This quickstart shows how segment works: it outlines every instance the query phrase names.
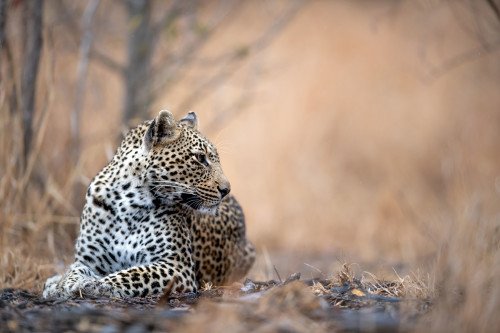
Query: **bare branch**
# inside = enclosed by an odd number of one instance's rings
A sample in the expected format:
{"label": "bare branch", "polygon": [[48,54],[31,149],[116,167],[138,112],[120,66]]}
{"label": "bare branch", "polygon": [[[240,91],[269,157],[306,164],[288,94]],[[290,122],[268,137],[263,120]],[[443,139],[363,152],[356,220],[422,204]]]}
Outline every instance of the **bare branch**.
{"label": "bare branch", "polygon": [[26,43],[24,52],[25,56],[22,75],[21,86],[21,101],[23,112],[23,162],[26,166],[32,142],[33,132],[32,123],[34,118],[35,110],[36,80],[37,82],[38,69],[41,51],[43,41],[42,37],[43,9],[43,0],[33,0],[24,3],[24,12],[26,25],[25,36]]}
{"label": "bare branch", "polygon": [[[497,52],[500,48],[500,39],[498,39],[498,33],[500,18],[500,12],[495,0],[486,0],[487,5],[482,1],[468,0],[470,1],[444,2],[435,2],[436,7],[448,6],[455,20],[463,33],[477,42],[480,45],[469,49],[442,60],[437,63],[431,63],[425,56],[425,50],[422,50],[422,60],[426,72],[417,74],[423,82],[430,83],[440,78],[450,71],[467,63],[479,59],[485,55]],[[376,29],[380,19],[390,17],[397,14],[400,6],[405,3],[417,4],[420,2],[413,2],[405,0],[392,4],[387,11],[377,18],[374,27]],[[490,8],[493,15],[489,12]],[[494,16],[495,20],[491,20]]]}
{"label": "bare branch", "polygon": [[196,100],[202,99],[210,90],[224,82],[225,78],[239,68],[244,63],[242,60],[246,59],[251,55],[258,53],[270,44],[278,34],[295,15],[303,3],[302,1],[295,1],[270,27],[270,28],[255,41],[247,47],[239,49],[230,56],[217,74],[201,84],[180,104],[179,109],[188,109],[194,102]]}
{"label": "bare branch", "polygon": [[[111,57],[107,55],[99,49],[95,42],[90,49],[90,58],[96,60],[106,68],[122,76],[124,75],[125,71],[125,67]],[[63,13],[62,17],[66,18],[58,22],[59,25],[63,21],[66,25],[73,38],[75,45],[79,45],[80,37],[80,29],[76,23],[78,21],[74,16],[72,12],[68,9],[63,1],[58,0],[58,7]]]}
{"label": "bare branch", "polygon": [[151,2],[148,0],[127,0],[128,16],[128,24],[131,30],[128,37],[128,62],[125,74],[125,83],[126,87],[123,116],[124,123],[127,124],[139,115],[141,111],[145,110],[150,102],[149,95],[149,89],[150,85],[149,74],[150,63],[154,47],[152,40],[152,32],[150,24],[151,14]]}
{"label": "bare branch", "polygon": [[121,76],[124,76],[125,70],[124,66],[115,60],[98,49],[94,44],[90,51],[90,57],[95,60],[96,60],[110,70]]}
{"label": "bare branch", "polygon": [[488,5],[490,6],[496,17],[499,22],[500,22],[500,10],[498,6],[495,2],[494,0],[487,0]]}
{"label": "bare branch", "polygon": [[[5,91],[9,92],[9,109],[11,114],[17,113],[18,109],[18,91],[16,81],[16,76],[14,72],[14,64],[9,42],[7,38],[7,13],[8,9],[7,0],[0,0],[0,50],[4,52],[7,64],[6,66],[7,76],[10,80],[6,80],[0,77],[0,83]],[[7,88],[6,86],[11,85]]]}
{"label": "bare branch", "polygon": [[4,47],[3,46],[4,41],[6,37],[6,31],[7,13],[7,9],[8,5],[7,4],[7,0],[0,0],[0,48]]}
{"label": "bare branch", "polygon": [[214,117],[210,122],[205,128],[204,131],[207,133],[214,133],[222,128],[232,119],[243,112],[251,103],[252,99],[255,94],[255,88],[259,75],[260,70],[260,66],[259,62],[253,64],[254,68],[250,69],[244,85],[241,89],[241,93],[238,99],[229,106],[223,109],[218,110]]}
{"label": "bare branch", "polygon": [[225,1],[224,3],[228,8],[220,15],[218,15],[211,20],[211,23],[205,33],[189,43],[179,52],[175,55],[167,53],[167,55],[158,63],[160,64],[157,69],[152,71],[156,74],[153,79],[153,86],[150,98],[155,99],[157,95],[165,89],[167,85],[177,78],[182,75],[182,71],[194,63],[197,59],[191,55],[196,53],[208,42],[224,19],[232,12],[236,11],[238,7],[243,3],[240,2],[227,4]]}
{"label": "bare branch", "polygon": [[77,79],[75,93],[75,99],[73,111],[71,115],[70,125],[72,142],[73,147],[72,152],[73,162],[76,163],[79,157],[80,149],[80,122],[85,96],[85,83],[87,74],[90,52],[93,39],[92,22],[93,17],[99,5],[100,0],[91,0],[88,4],[83,15],[81,23],[82,36],[79,51],[79,60],[77,70]]}
{"label": "bare branch", "polygon": [[484,44],[479,47],[471,49],[462,53],[458,54],[443,61],[437,66],[432,66],[428,64],[430,68],[428,72],[424,76],[422,81],[429,83],[436,80],[452,70],[464,64],[478,59],[487,54],[496,52],[500,50],[500,40],[498,40],[493,42]]}
{"label": "bare branch", "polygon": [[[447,73],[469,62],[475,61],[488,54],[494,53],[500,50],[500,39],[491,37],[491,29],[490,32],[490,37],[488,37],[488,30],[484,30],[482,25],[485,21],[484,12],[484,5],[482,9],[477,6],[485,3],[472,2],[467,2],[467,13],[473,17],[468,19],[459,13],[456,3],[450,3],[450,7],[451,11],[463,32],[469,35],[479,43],[479,46],[469,49],[443,60],[437,65],[431,64],[424,60],[428,70],[422,76],[422,80],[428,84],[438,79]],[[493,1],[492,9],[496,17],[498,8]],[[494,36],[499,35],[495,33]]]}
{"label": "bare branch", "polygon": [[165,13],[163,17],[156,22],[151,24],[151,28],[154,40],[156,40],[159,34],[164,27],[169,26],[171,22],[175,20],[185,9],[186,6],[182,6],[190,2],[184,2],[181,0],[177,0],[168,8],[164,9]]}

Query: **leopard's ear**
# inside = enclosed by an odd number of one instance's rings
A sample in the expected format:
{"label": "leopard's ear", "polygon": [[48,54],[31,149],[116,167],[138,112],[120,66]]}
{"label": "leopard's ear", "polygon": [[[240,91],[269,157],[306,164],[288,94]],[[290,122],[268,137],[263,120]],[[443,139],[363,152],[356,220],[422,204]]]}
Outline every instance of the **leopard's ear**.
{"label": "leopard's ear", "polygon": [[151,123],[145,134],[143,141],[146,150],[151,150],[155,146],[161,144],[165,144],[175,140],[179,137],[180,133],[180,129],[177,125],[173,117],[172,113],[166,110],[161,110],[158,115]]}
{"label": "leopard's ear", "polygon": [[178,122],[180,123],[191,129],[196,130],[198,130],[198,120],[195,112],[193,111],[189,111],[187,115]]}

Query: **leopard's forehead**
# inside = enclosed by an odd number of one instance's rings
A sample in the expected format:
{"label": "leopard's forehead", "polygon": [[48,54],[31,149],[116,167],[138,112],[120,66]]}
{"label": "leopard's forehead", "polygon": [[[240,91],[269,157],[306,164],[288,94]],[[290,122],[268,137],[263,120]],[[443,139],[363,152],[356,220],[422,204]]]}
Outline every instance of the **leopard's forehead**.
{"label": "leopard's forehead", "polygon": [[186,127],[182,125],[181,126],[183,129],[181,136],[181,140],[184,139],[184,143],[188,143],[187,147],[188,146],[199,149],[204,152],[207,152],[217,154],[217,151],[214,145],[205,137],[199,132]]}
{"label": "leopard's forehead", "polygon": [[[197,131],[189,128],[181,124],[178,124],[182,131],[178,139],[170,143],[165,147],[157,147],[153,153],[153,155],[171,155],[175,154],[177,158],[181,155],[187,156],[196,153],[204,153],[214,162],[220,162],[218,153],[216,147],[207,138]],[[145,130],[150,125],[150,122],[144,124]],[[138,135],[144,136],[144,130]]]}
{"label": "leopard's forehead", "polygon": [[[182,124],[178,123],[178,127],[183,129],[179,141],[179,145],[185,145],[188,143],[194,146],[199,147],[206,147],[212,151],[217,152],[215,146],[204,136],[199,132],[190,128],[189,128]],[[137,143],[142,140],[148,128],[151,124],[153,120],[149,120],[144,122],[136,128],[131,130],[127,136],[130,138],[127,143]]]}

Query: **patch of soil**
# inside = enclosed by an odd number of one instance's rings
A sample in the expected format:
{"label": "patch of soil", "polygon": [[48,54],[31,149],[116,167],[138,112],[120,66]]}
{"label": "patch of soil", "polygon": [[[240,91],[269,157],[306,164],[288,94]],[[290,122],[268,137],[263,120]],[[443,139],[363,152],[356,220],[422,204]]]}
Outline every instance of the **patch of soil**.
{"label": "patch of soil", "polygon": [[199,293],[179,294],[126,299],[98,298],[83,294],[81,298],[61,299],[43,299],[36,290],[0,289],[0,330],[7,332],[126,332],[193,331],[276,330],[288,332],[325,331],[405,331],[411,329],[422,314],[428,311],[430,301],[387,296],[374,292],[376,287],[354,279],[335,285],[331,280],[300,279],[300,274],[294,274],[284,281],[273,280],[265,282],[248,280],[243,284],[234,284],[229,287],[212,287],[208,285]]}

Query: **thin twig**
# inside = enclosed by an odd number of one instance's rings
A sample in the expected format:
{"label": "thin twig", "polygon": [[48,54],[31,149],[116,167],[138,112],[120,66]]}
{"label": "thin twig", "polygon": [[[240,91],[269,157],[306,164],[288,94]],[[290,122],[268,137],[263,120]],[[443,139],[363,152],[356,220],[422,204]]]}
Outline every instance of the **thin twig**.
{"label": "thin twig", "polygon": [[206,81],[201,84],[187,97],[181,102],[178,108],[181,110],[189,109],[195,100],[200,100],[210,91],[215,87],[219,86],[231,73],[233,73],[244,64],[243,59],[247,59],[248,57],[265,49],[291,20],[299,9],[303,2],[301,1],[295,1],[281,16],[271,25],[267,31],[260,36],[255,42],[251,43],[248,47],[240,49],[233,53],[230,58],[224,61],[224,64],[217,74],[211,77]]}
{"label": "thin twig", "polygon": [[[123,76],[125,72],[125,67],[117,61],[100,50],[94,42],[90,50],[90,58],[96,60],[101,64],[107,69],[121,76]],[[65,3],[61,0],[57,0],[58,7],[62,12],[61,19],[53,25],[64,23],[68,29],[71,35],[73,41],[76,45],[80,39],[80,30],[76,23],[78,20],[74,16],[72,12],[66,7]]]}
{"label": "thin twig", "polygon": [[[159,64],[152,72],[156,74],[152,81],[153,82],[150,97],[154,99],[167,88],[166,87],[177,78],[181,77],[183,72],[196,61],[196,58],[192,57],[191,54],[196,54],[207,43],[226,19],[226,17],[230,18],[234,17],[229,14],[236,11],[243,3],[238,1],[235,5],[231,3],[222,15],[218,15],[211,20],[212,22],[209,26],[204,34],[199,36],[185,46],[181,51],[174,55],[167,52],[166,56],[158,62]],[[168,67],[164,65],[168,63]]]}
{"label": "thin twig", "polygon": [[456,55],[449,58],[441,62],[438,66],[434,66],[430,68],[427,74],[424,74],[423,81],[427,83],[430,83],[438,79],[454,69],[459,67],[469,62],[479,59],[485,55],[490,54],[496,52],[500,49],[500,40],[496,40],[496,41],[485,44]]}
{"label": "thin twig", "polygon": [[276,274],[281,284],[283,282],[277,269],[275,265],[273,267]]}

